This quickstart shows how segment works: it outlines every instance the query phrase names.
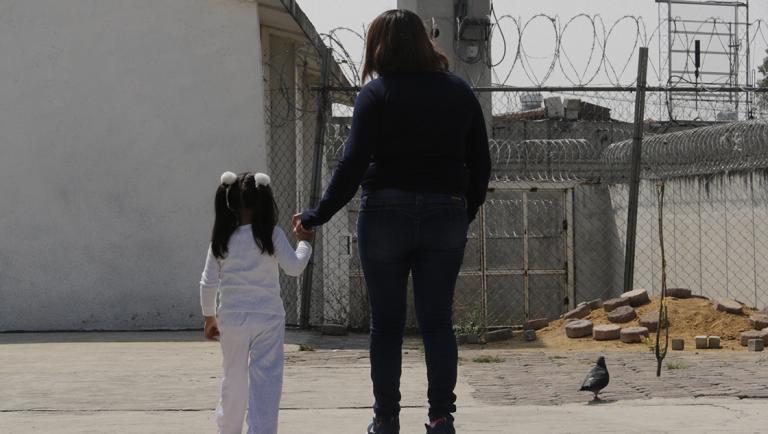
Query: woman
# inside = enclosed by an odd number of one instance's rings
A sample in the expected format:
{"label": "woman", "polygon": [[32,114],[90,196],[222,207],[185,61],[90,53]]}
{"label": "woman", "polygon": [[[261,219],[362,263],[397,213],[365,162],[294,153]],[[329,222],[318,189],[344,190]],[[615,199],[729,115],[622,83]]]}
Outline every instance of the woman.
{"label": "woman", "polygon": [[448,59],[431,41],[421,20],[415,13],[404,10],[389,10],[375,19],[368,30],[363,75],[364,80],[377,76],[362,88],[356,100],[351,130],[343,155],[317,208],[294,216],[295,230],[309,230],[325,223],[353,197],[361,183],[363,188],[358,225],[359,252],[371,306],[371,333],[370,356],[375,418],[368,428],[370,434],[399,434],[401,351],[405,321],[408,275],[412,275],[417,318],[424,344],[428,378],[429,420],[426,433],[455,433],[452,414],[456,410],[454,390],[457,377],[457,348],[452,325],[452,309],[454,288],[463,258],[468,225],[475,217],[485,198],[490,172],[490,160],[485,122],[479,103],[466,81],[448,72]]}

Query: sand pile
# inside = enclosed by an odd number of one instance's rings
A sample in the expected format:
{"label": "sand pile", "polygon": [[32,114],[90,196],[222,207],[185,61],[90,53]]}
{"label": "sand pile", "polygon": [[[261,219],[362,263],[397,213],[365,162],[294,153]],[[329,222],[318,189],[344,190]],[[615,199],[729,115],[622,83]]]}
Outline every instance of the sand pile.
{"label": "sand pile", "polygon": [[[757,311],[745,307],[741,315],[715,311],[712,301],[699,298],[677,299],[668,297],[667,302],[670,327],[670,338],[685,338],[685,351],[695,351],[694,337],[698,335],[720,336],[723,348],[727,350],[746,350],[739,343],[740,332],[753,329],[748,318]],[[626,344],[619,341],[595,341],[590,337],[574,339],[566,337],[564,329],[565,319],[560,319],[550,323],[549,326],[537,332],[539,339],[544,346],[556,349],[595,349],[599,348],[636,349],[647,346],[643,344]],[[636,308],[638,319],[620,325],[624,327],[639,326],[639,317],[651,313],[658,314],[659,298],[654,298],[650,303]],[[592,321],[594,325],[611,324],[604,309],[600,308],[591,312],[585,319]],[[649,337],[654,343],[656,334],[652,332]]]}

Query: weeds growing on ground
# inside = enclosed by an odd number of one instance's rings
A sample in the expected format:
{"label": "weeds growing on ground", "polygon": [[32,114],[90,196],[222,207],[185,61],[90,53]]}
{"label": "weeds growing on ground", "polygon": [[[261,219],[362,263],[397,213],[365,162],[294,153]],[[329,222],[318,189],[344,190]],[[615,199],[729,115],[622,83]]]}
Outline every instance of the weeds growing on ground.
{"label": "weeds growing on ground", "polygon": [[503,363],[504,359],[497,357],[499,356],[491,355],[482,355],[484,356],[480,356],[473,358],[473,362],[476,363]]}
{"label": "weeds growing on ground", "polygon": [[454,331],[457,335],[462,334],[475,334],[480,335],[484,330],[481,324],[482,322],[482,317],[479,308],[475,308],[471,310],[470,314],[455,322],[454,327]]}
{"label": "weeds growing on ground", "polygon": [[685,362],[679,361],[668,361],[666,365],[668,370],[684,369],[688,368],[688,366]]}

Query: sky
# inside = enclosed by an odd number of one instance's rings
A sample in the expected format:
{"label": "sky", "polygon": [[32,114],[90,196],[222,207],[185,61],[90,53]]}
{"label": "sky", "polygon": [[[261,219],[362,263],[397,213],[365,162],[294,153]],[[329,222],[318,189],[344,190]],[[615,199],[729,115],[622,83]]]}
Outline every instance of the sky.
{"label": "sky", "polygon": [[[494,0],[493,4],[502,29],[509,40],[507,55],[496,69],[496,82],[502,82],[508,75],[507,84],[514,85],[542,84],[551,63],[555,49],[555,39],[551,23],[545,18],[532,18],[540,14],[558,17],[561,28],[572,18],[580,14],[599,15],[607,33],[617,21],[606,46],[605,55],[611,62],[610,66],[603,65],[598,72],[600,50],[592,51],[593,35],[590,22],[582,17],[577,19],[570,25],[562,42],[560,61],[545,83],[551,85],[584,84],[597,74],[590,84],[628,84],[634,81],[636,60],[635,36],[638,32],[635,20],[621,18],[628,15],[642,18],[645,24],[642,30],[650,47],[651,64],[648,77],[661,79],[659,71],[666,71],[666,54],[660,55],[657,27],[659,6],[652,0]],[[383,11],[397,7],[397,0],[299,0],[300,5],[320,33],[325,33],[337,27],[348,27],[363,33],[363,26]],[[733,9],[725,8],[675,5],[673,11],[674,15],[693,20],[706,19],[713,16],[733,20]],[[338,32],[338,36],[355,61],[362,59],[362,41],[350,32]],[[526,69],[521,67],[522,61],[514,63],[517,44],[517,28],[510,16],[516,18],[522,26],[528,24],[523,36]],[[768,0],[750,0],[750,21],[757,19],[768,19]],[[715,72],[729,69],[725,57],[710,54],[703,61],[709,70]],[[702,41],[702,45],[713,51],[727,50],[728,43],[721,38],[707,36]],[[768,27],[763,26],[763,33],[755,37],[754,51],[759,51],[761,60],[768,45]],[[493,58],[501,59],[503,48],[498,33],[494,33]],[[685,55],[672,65],[674,69],[684,68]],[[692,36],[688,41],[678,40],[679,49],[692,44]],[[661,6],[661,13],[666,17],[666,6]],[[662,37],[666,38],[666,25],[664,23]],[[598,38],[598,46],[605,39]],[[710,24],[705,30],[713,30]],[[758,62],[752,61],[753,69]]]}

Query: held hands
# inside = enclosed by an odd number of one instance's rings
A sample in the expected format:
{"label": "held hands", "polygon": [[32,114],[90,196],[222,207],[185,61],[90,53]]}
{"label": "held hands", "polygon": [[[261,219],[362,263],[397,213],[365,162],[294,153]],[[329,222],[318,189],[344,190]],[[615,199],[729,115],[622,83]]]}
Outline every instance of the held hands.
{"label": "held hands", "polygon": [[204,335],[207,340],[216,341],[220,334],[217,322],[216,317],[212,316],[207,316],[203,318],[205,318],[204,331]]}
{"label": "held hands", "polygon": [[303,228],[300,217],[301,217],[301,214],[295,214],[292,218],[292,225],[294,234],[298,241],[310,241],[314,235],[314,231]]}

